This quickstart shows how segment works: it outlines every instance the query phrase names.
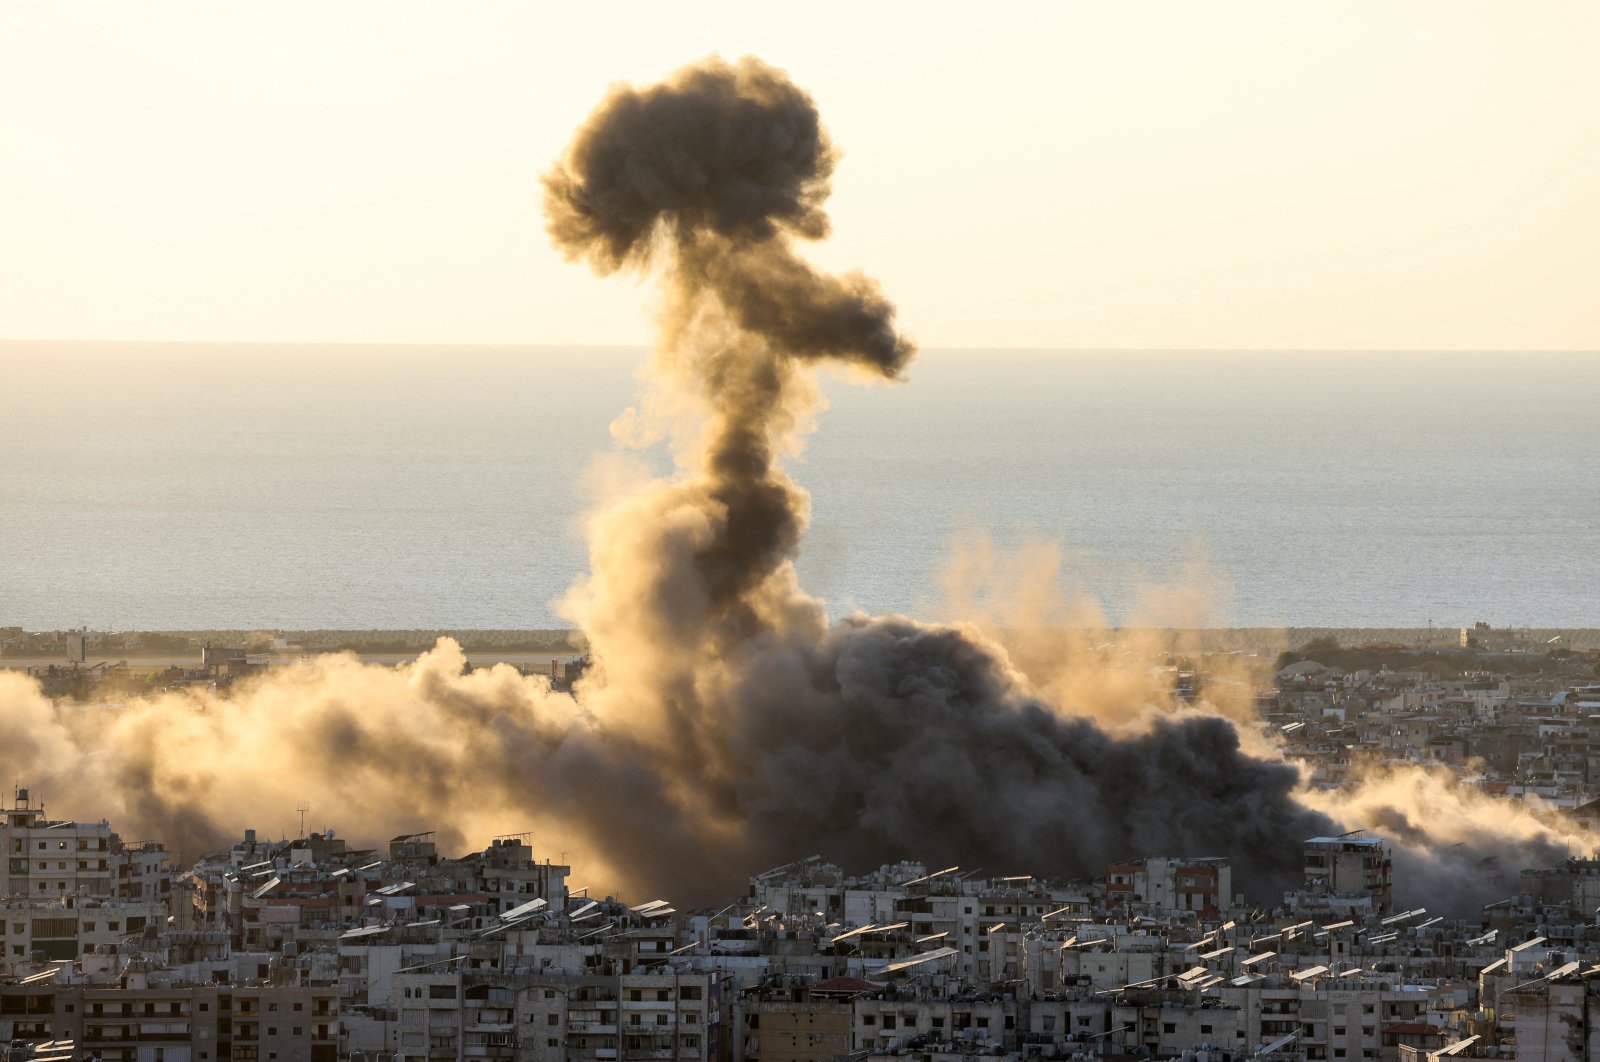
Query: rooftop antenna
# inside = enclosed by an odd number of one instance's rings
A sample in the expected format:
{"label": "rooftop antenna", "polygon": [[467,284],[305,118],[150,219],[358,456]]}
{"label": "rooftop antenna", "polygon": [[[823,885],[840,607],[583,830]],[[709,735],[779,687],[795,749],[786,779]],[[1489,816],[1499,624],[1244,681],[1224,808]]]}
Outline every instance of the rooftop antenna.
{"label": "rooftop antenna", "polygon": [[306,835],[305,827],[306,819],[306,815],[310,809],[308,802],[302,801],[297,804],[297,809],[300,819],[300,825],[299,836],[303,839]]}

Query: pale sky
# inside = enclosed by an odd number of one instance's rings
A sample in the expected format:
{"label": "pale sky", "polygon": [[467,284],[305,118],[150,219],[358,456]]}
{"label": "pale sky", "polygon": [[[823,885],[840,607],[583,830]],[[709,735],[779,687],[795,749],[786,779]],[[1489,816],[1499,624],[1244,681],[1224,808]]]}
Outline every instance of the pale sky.
{"label": "pale sky", "polygon": [[809,253],[828,267],[859,267],[881,279],[907,331],[926,346],[1229,348],[1600,349],[1600,5],[1591,0],[1206,0],[1015,3],[697,3],[287,2],[6,0],[0,8],[0,339],[137,339],[453,343],[642,343],[648,335],[647,287],[564,263],[543,235],[537,180],[612,81],[647,82],[710,52],[760,55],[812,91],[843,156],[830,206],[836,235]]}

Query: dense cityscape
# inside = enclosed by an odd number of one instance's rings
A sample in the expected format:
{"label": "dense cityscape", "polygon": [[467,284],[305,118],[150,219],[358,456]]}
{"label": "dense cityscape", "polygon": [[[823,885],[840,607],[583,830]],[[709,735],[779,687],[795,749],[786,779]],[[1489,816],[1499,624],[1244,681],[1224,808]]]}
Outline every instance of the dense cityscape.
{"label": "dense cityscape", "polygon": [[[0,1034],[13,1060],[132,1062],[330,1062],[335,1059],[608,1059],[803,1060],[971,1057],[1261,1059],[1581,1058],[1600,1035],[1600,860],[1587,851],[1542,867],[1482,863],[1475,893],[1495,898],[1469,908],[1422,894],[1380,827],[1306,839],[1294,858],[1304,875],[1280,896],[1247,895],[1228,852],[1131,852],[1089,881],[1032,877],[1029,867],[836,866],[821,852],[750,877],[747,891],[715,909],[679,909],[671,897],[599,895],[529,834],[504,835],[459,858],[440,851],[430,831],[355,844],[328,827],[274,840],[243,823],[232,846],[181,862],[159,839],[126,840],[113,823],[54,819],[24,778],[13,791],[0,831],[8,855]],[[1326,637],[1280,655],[1256,699],[1259,730],[1274,734],[1314,788],[1334,792],[1374,769],[1419,769],[1584,829],[1596,825],[1600,703],[1590,652],[1480,625],[1449,646],[1345,645]],[[147,669],[148,681],[217,684],[256,668],[245,652],[206,647],[192,666]],[[76,660],[29,669],[85,695],[127,681]],[[1188,661],[1171,662],[1175,702],[1204,698],[1206,675]],[[80,658],[83,634],[54,636]]]}
{"label": "dense cityscape", "polygon": [[1600,460],[1594,392],[1595,111],[1599,8],[1418,4],[1018,4],[956,20],[892,5],[393,5],[161,3],[0,13],[5,167],[0,396],[0,1062],[1407,1062],[1600,1060],[1600,584],[1581,575],[1600,546],[1600,493],[1574,489]]}

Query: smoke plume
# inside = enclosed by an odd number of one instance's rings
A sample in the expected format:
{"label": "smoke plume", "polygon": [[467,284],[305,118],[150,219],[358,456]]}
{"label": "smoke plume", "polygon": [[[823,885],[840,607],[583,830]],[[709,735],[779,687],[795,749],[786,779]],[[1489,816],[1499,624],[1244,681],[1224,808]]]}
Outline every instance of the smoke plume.
{"label": "smoke plume", "polygon": [[808,95],[762,62],[711,59],[646,89],[614,89],[543,182],[550,236],[560,249],[603,274],[633,270],[661,282],[655,385],[694,412],[697,427],[675,473],[607,501],[589,519],[591,570],[565,604],[588,638],[596,665],[573,698],[504,666],[464,674],[459,648],[446,641],[413,664],[384,669],[341,656],[280,669],[225,695],[166,694],[88,713],[55,709],[24,679],[0,676],[0,767],[86,815],[109,815],[128,833],[159,838],[189,854],[226,843],[246,825],[283,825],[301,800],[358,840],[438,828],[444,845],[482,844],[490,834],[531,829],[542,852],[565,856],[599,884],[691,903],[728,897],[750,872],[817,851],[857,868],[904,857],[1079,878],[1102,873],[1108,861],[1147,854],[1229,855],[1244,886],[1266,900],[1299,877],[1301,840],[1339,829],[1342,808],[1307,804],[1294,766],[1241,749],[1240,730],[1218,711],[1179,710],[1149,681],[1110,672],[1107,652],[1089,643],[1004,645],[984,626],[858,615],[832,624],[794,575],[809,501],[777,461],[816,406],[809,368],[829,362],[890,381],[899,378],[914,354],[877,284],[863,275],[828,276],[799,256],[796,244],[828,234],[824,204],[837,157]]}

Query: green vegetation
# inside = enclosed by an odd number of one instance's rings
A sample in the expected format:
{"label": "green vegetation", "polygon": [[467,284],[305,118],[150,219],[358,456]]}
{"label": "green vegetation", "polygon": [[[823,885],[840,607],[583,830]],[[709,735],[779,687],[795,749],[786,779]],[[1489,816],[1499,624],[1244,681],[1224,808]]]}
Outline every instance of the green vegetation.
{"label": "green vegetation", "polygon": [[[1409,648],[1401,645],[1378,643],[1346,647],[1330,636],[1322,636],[1280,654],[1274,667],[1278,670],[1304,660],[1311,660],[1347,673],[1360,670],[1425,671],[1442,678],[1489,671],[1518,675],[1540,674],[1559,675],[1570,674],[1581,675],[1590,667],[1590,655],[1563,648],[1543,653],[1502,653],[1482,655],[1450,649]],[[1600,674],[1600,662],[1596,662],[1594,674]]]}

